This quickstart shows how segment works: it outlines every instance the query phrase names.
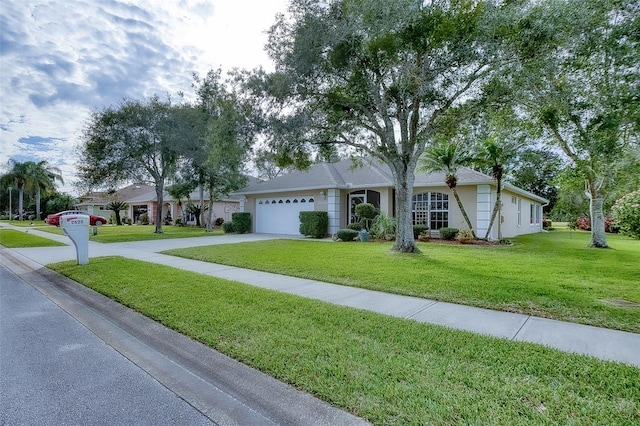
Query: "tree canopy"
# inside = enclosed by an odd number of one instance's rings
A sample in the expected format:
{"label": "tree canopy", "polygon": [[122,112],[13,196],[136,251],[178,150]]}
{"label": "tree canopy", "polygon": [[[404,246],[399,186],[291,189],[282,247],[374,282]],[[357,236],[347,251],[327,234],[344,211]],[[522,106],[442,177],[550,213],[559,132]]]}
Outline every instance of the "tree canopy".
{"label": "tree canopy", "polygon": [[353,148],[363,155],[381,161],[389,166],[394,177],[398,225],[394,251],[418,252],[413,237],[410,206],[416,165],[425,148],[449,122],[445,119],[448,112],[481,97],[484,83],[507,59],[504,40],[495,36],[505,31],[511,18],[493,1],[467,1],[363,0],[317,1],[293,0],[286,15],[281,15],[270,31],[270,40],[267,49],[276,64],[276,72],[261,75],[273,102],[268,121],[276,123],[279,130],[271,142],[276,151],[292,162],[304,166],[314,146],[340,144]]}
{"label": "tree canopy", "polygon": [[634,0],[577,2],[569,0],[549,0],[533,6],[522,25],[527,29],[520,35],[534,41],[543,40],[549,48],[530,56],[521,51],[521,59],[525,59],[514,72],[525,96],[522,105],[531,118],[540,124],[548,141],[560,148],[584,183],[584,192],[589,200],[592,229],[591,247],[608,247],[604,231],[604,202],[621,175],[622,167],[634,145],[637,146],[640,120],[640,77],[638,66],[640,62],[640,4]]}
{"label": "tree canopy", "polygon": [[155,233],[162,233],[162,211],[164,186],[167,178],[173,175],[178,158],[178,147],[185,142],[185,136],[189,136],[188,127],[189,123],[181,119],[179,106],[173,106],[170,100],[162,101],[156,97],[145,100],[124,99],[119,106],[105,108],[92,114],[83,132],[83,142],[80,148],[80,161],[77,169],[81,185],[86,189],[97,187],[114,187],[123,182],[150,182],[155,186],[158,208],[155,214]]}

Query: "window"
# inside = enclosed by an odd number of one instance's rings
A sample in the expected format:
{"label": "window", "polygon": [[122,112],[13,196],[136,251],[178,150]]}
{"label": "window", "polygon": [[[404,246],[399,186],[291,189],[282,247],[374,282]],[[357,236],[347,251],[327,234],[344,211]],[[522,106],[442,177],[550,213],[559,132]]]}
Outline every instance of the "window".
{"label": "window", "polygon": [[541,206],[536,204],[531,203],[533,204],[530,204],[530,224],[533,225],[539,225],[541,222]]}
{"label": "window", "polygon": [[448,227],[449,199],[447,194],[436,192],[423,192],[425,193],[415,194],[412,198],[412,219],[413,225],[426,225],[432,230],[438,230],[444,227]]}

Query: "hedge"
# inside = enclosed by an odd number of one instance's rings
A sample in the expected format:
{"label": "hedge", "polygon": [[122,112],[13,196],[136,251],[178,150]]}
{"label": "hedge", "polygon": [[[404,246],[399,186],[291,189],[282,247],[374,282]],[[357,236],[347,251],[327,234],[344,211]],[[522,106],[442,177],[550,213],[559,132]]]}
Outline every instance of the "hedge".
{"label": "hedge", "polygon": [[324,238],[328,231],[328,212],[324,211],[304,211],[299,213],[300,225],[299,230],[302,235],[309,236],[316,238]]}
{"label": "hedge", "polygon": [[232,221],[235,232],[241,234],[250,232],[251,228],[251,214],[248,212],[236,212],[232,214]]}
{"label": "hedge", "polygon": [[336,235],[338,239],[342,240],[344,242],[352,242],[358,235],[358,231],[357,231],[350,229],[341,229],[339,230],[338,230]]}

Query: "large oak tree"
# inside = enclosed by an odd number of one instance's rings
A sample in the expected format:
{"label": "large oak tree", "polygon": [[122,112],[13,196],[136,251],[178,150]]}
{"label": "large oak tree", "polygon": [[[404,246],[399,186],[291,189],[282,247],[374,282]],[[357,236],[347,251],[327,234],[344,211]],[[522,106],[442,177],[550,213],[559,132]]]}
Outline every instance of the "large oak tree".
{"label": "large oak tree", "polygon": [[178,157],[178,150],[190,133],[189,129],[190,123],[183,119],[180,106],[175,106],[169,101],[162,101],[155,96],[147,100],[139,100],[125,99],[120,105],[105,108],[92,114],[83,132],[78,173],[81,185],[85,188],[113,188],[124,182],[150,182],[155,188],[158,208],[155,213],[155,233],[162,233],[162,211],[164,187],[167,180],[174,173]]}
{"label": "large oak tree", "polygon": [[394,251],[417,252],[411,223],[411,203],[416,165],[426,146],[435,140],[448,112],[481,96],[484,83],[504,62],[504,33],[508,33],[510,19],[507,8],[491,1],[445,0],[424,1],[412,0],[293,0],[286,15],[281,15],[271,29],[268,51],[276,64],[276,72],[261,77],[268,83],[273,101],[270,120],[289,132],[280,132],[281,136],[270,139],[273,148],[284,157],[299,161],[306,159],[312,145],[343,144],[388,165],[394,177],[398,225]]}

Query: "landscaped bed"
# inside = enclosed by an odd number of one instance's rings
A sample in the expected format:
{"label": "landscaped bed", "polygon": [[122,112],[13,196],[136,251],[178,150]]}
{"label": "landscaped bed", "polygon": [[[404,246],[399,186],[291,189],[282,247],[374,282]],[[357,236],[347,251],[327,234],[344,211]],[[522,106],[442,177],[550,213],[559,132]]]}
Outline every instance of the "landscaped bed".
{"label": "landscaped bed", "polygon": [[[640,333],[640,307],[634,306],[640,303],[640,241],[617,235],[608,235],[611,249],[588,249],[589,234],[585,232],[554,231],[515,237],[513,246],[494,246],[444,245],[429,243],[418,243],[423,254],[409,255],[390,252],[391,243],[332,243],[312,241],[282,240],[170,250],[165,253],[206,261],[395,293],[551,318]],[[616,306],[611,300],[628,301],[630,306]]]}
{"label": "landscaped bed", "polygon": [[533,344],[497,339],[333,305],[158,265],[114,257],[92,259],[88,265],[80,266],[70,261],[49,266],[53,269],[207,345],[377,424],[632,424],[640,421],[640,369],[629,366],[561,352]]}

